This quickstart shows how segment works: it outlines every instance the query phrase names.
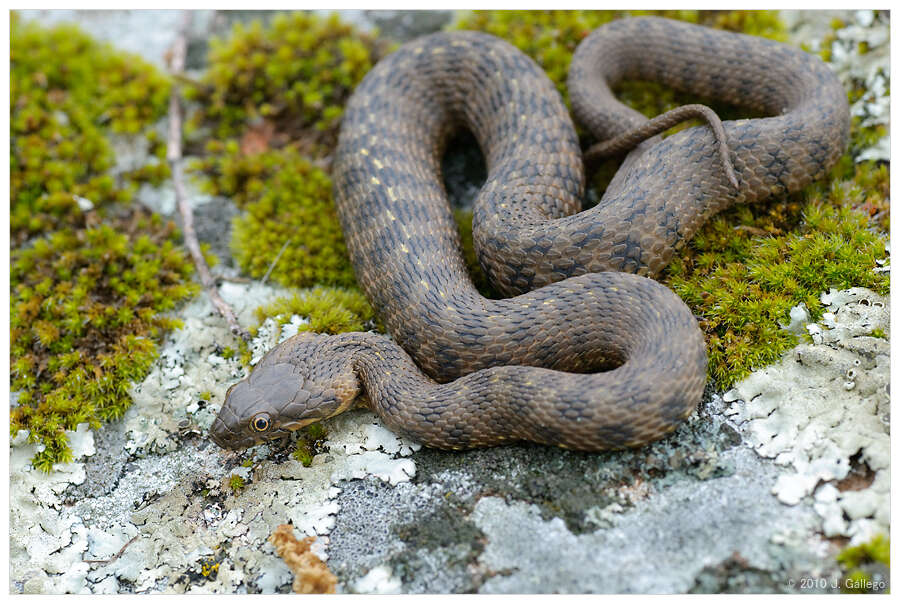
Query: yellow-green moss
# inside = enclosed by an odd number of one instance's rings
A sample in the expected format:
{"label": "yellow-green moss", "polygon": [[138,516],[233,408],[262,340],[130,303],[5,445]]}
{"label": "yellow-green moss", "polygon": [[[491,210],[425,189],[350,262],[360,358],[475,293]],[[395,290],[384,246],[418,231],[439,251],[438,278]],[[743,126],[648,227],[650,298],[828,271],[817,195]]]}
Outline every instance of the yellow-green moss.
{"label": "yellow-green moss", "polygon": [[212,41],[209,54],[210,67],[197,86],[188,86],[185,93],[200,106],[191,119],[196,134],[211,129],[214,139],[205,142],[205,156],[192,164],[192,171],[203,176],[203,186],[211,193],[229,197],[246,212],[234,220],[232,248],[235,259],[247,274],[261,279],[278,258],[269,278],[287,287],[303,287],[319,284],[349,286],[355,283],[331,196],[331,183],[325,171],[312,163],[332,152],[343,107],[352,90],[387,48],[372,35],[362,33],[333,15],[328,17],[299,12],[276,16],[267,27],[256,21],[248,26],[236,25],[228,38]]}
{"label": "yellow-green moss", "polygon": [[291,454],[292,458],[298,461],[305,467],[311,466],[314,456],[323,450],[324,444],[324,440],[327,435],[327,431],[321,423],[316,422],[299,430],[299,436],[294,450]]}
{"label": "yellow-green moss", "polygon": [[19,392],[17,406],[11,410],[11,433],[28,429],[30,442],[40,442],[46,447],[34,459],[35,466],[48,471],[54,462],[69,460],[70,452],[64,430],[74,430],[79,423],[86,422],[96,429],[103,421],[119,418],[132,401],[127,391],[132,382],[143,378],[156,356],[156,340],[163,331],[178,325],[177,321],[160,315],[199,289],[189,279],[193,267],[176,243],[174,224],[165,224],[156,216],[136,216],[130,220],[82,230],[64,230],[36,240],[31,247],[12,251],[11,274],[11,389]]}
{"label": "yellow-green moss", "polygon": [[331,194],[331,182],[326,173],[298,155],[291,153],[286,155],[284,168],[271,176],[264,193],[259,198],[245,205],[246,212],[233,220],[232,250],[235,259],[245,272],[256,278],[262,278],[271,269],[269,279],[289,287],[304,287],[316,284],[348,286],[355,282]]}
{"label": "yellow-green moss", "polygon": [[[16,393],[16,406],[11,409],[11,433],[27,429],[30,441],[44,445],[32,463],[48,472],[54,463],[72,458],[65,433],[84,421],[96,429],[105,420],[119,417],[131,403],[127,388],[145,375],[155,357],[157,337],[178,322],[160,315],[197,290],[189,279],[193,267],[177,245],[175,226],[147,213],[123,207],[140,181],[158,184],[168,177],[164,143],[152,128],[165,113],[170,89],[169,80],[149,63],[95,41],[72,25],[44,28],[11,14],[10,210],[12,246],[10,282],[11,389]],[[143,135],[151,156],[147,164],[115,177],[109,171],[115,165],[111,136],[123,136],[135,145]]]}
{"label": "yellow-green moss", "polygon": [[231,474],[228,480],[228,486],[233,492],[238,493],[246,487],[245,479],[239,475],[235,474]]}
{"label": "yellow-green moss", "polygon": [[228,480],[228,486],[233,492],[238,493],[246,486],[244,478],[236,474],[231,474]]}
{"label": "yellow-green moss", "polygon": [[804,220],[787,233],[776,228],[764,208],[777,212],[791,207],[777,202],[754,208],[737,208],[712,219],[691,242],[689,250],[669,264],[667,282],[702,318],[700,325],[706,333],[710,376],[716,380],[720,388],[727,388],[753,371],[777,360],[781,354],[798,343],[797,337],[780,326],[789,322],[789,308],[804,302],[813,319],[820,318],[824,309],[819,299],[820,293],[832,287],[842,289],[854,286],[869,287],[883,294],[889,291],[889,278],[871,271],[877,266],[875,260],[885,256],[885,239],[869,230],[866,217],[848,207],[834,204],[834,198],[813,198],[799,207],[795,216]]}
{"label": "yellow-green moss", "polygon": [[887,571],[890,567],[890,539],[882,535],[878,535],[868,542],[860,545],[846,548],[838,554],[837,560],[843,567],[845,571],[841,584],[841,590],[846,593],[870,593],[864,586],[872,582],[872,577],[866,567],[875,564],[883,565]]}
{"label": "yellow-green moss", "polygon": [[[115,51],[109,45],[96,42],[74,26],[64,25],[49,29],[23,21],[12,12],[10,38],[10,200],[10,228],[13,243],[20,243],[31,236],[67,225],[83,226],[84,212],[78,205],[77,197],[88,199],[96,208],[131,199],[135,182],[158,182],[168,176],[168,166],[157,158],[144,167],[118,178],[111,176],[108,171],[114,164],[114,155],[108,135],[112,133],[124,135],[149,134],[148,128],[166,113],[170,82],[156,68],[135,56]],[[156,139],[150,134],[151,151]]]}
{"label": "yellow-green moss", "polygon": [[323,440],[327,435],[327,431],[323,424],[316,422],[305,427],[304,429],[306,436],[314,442]]}
{"label": "yellow-green moss", "polygon": [[332,334],[353,331],[365,331],[375,318],[373,310],[361,292],[356,289],[323,287],[319,286],[312,289],[297,292],[289,297],[281,298],[270,304],[258,308],[256,312],[258,320],[262,321],[269,317],[273,318],[280,324],[286,324],[292,315],[298,315],[309,319],[309,323],[300,327],[301,330]]}
{"label": "yellow-green moss", "polygon": [[302,464],[306,468],[311,466],[314,455],[310,447],[306,441],[302,439],[299,439],[296,444],[295,450],[291,453],[291,457]]}
{"label": "yellow-green moss", "polygon": [[335,13],[327,18],[303,11],[275,16],[267,27],[257,20],[248,26],[236,23],[228,39],[213,39],[210,44],[208,69],[197,86],[186,88],[186,94],[202,106],[192,119],[193,124],[211,126],[214,138],[227,139],[246,135],[248,124],[260,119],[273,123],[281,143],[303,139],[318,144],[330,145],[334,141],[346,99],[361,79],[381,56],[381,48],[374,38],[341,21]]}

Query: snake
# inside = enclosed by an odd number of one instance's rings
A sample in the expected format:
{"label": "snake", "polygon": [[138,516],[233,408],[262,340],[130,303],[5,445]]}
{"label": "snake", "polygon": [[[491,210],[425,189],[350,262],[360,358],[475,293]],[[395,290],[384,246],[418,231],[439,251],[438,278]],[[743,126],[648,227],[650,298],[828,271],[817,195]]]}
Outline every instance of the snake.
{"label": "snake", "polygon": [[[697,408],[706,384],[707,355],[697,318],[673,291],[654,280],[706,220],[723,209],[797,191],[825,175],[846,149],[850,121],[847,97],[837,77],[818,57],[776,41],[648,16],[614,21],[586,35],[573,54],[567,84],[574,118],[598,143],[583,153],[570,113],[554,84],[533,60],[504,40],[475,31],[438,32],[410,41],[377,63],[356,88],[346,106],[332,165],[334,200],[357,280],[390,335],[359,331],[334,335],[300,332],[269,351],[246,378],[232,385],[210,430],[210,439],[223,448],[238,449],[269,441],[362,404],[374,410],[388,428],[433,448],[455,450],[525,441],[583,451],[634,448],[667,435]],[[473,239],[480,265],[502,298],[490,299],[480,295],[467,272],[441,172],[441,161],[450,139],[462,129],[475,135],[488,171],[473,206]],[[616,99],[615,87],[626,80],[649,81],[766,116],[721,122],[704,106],[690,106],[651,120]],[[584,211],[585,164],[617,152],[626,155],[599,202]],[[662,138],[659,130],[687,116],[706,115],[707,122]]]}

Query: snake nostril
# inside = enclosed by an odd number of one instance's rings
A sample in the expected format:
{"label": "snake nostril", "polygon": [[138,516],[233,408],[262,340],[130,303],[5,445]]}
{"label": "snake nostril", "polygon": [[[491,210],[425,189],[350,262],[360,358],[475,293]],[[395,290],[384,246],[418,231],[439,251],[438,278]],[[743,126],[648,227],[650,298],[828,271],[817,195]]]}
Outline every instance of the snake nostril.
{"label": "snake nostril", "polygon": [[215,444],[222,448],[227,448],[227,444],[229,433],[229,431],[224,421],[217,417],[213,422],[209,430],[209,437]]}

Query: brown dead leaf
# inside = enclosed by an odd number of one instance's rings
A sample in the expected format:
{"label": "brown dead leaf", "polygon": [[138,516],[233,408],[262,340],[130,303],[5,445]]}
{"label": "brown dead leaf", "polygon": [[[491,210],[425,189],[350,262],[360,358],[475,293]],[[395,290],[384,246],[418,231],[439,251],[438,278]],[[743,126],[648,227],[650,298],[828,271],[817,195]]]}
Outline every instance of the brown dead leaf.
{"label": "brown dead leaf", "polygon": [[268,539],[274,546],[278,555],[283,558],[285,562],[295,575],[293,586],[293,592],[308,594],[313,593],[318,594],[335,593],[337,579],[322,560],[310,551],[311,544],[315,541],[315,537],[307,537],[298,541],[293,532],[293,526],[289,524],[281,524]]}

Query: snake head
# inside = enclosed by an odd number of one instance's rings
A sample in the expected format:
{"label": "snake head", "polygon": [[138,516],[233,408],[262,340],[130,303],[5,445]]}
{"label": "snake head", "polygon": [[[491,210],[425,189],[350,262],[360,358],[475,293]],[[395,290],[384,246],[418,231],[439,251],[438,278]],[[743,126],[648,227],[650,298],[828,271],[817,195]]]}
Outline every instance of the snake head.
{"label": "snake head", "polygon": [[294,430],[341,413],[353,405],[359,392],[358,381],[350,363],[341,363],[339,355],[326,356],[322,351],[333,337],[303,332],[285,341],[267,354],[248,377],[232,385],[226,393],[225,401],[210,429],[210,438],[221,448],[240,449],[285,436]]}

